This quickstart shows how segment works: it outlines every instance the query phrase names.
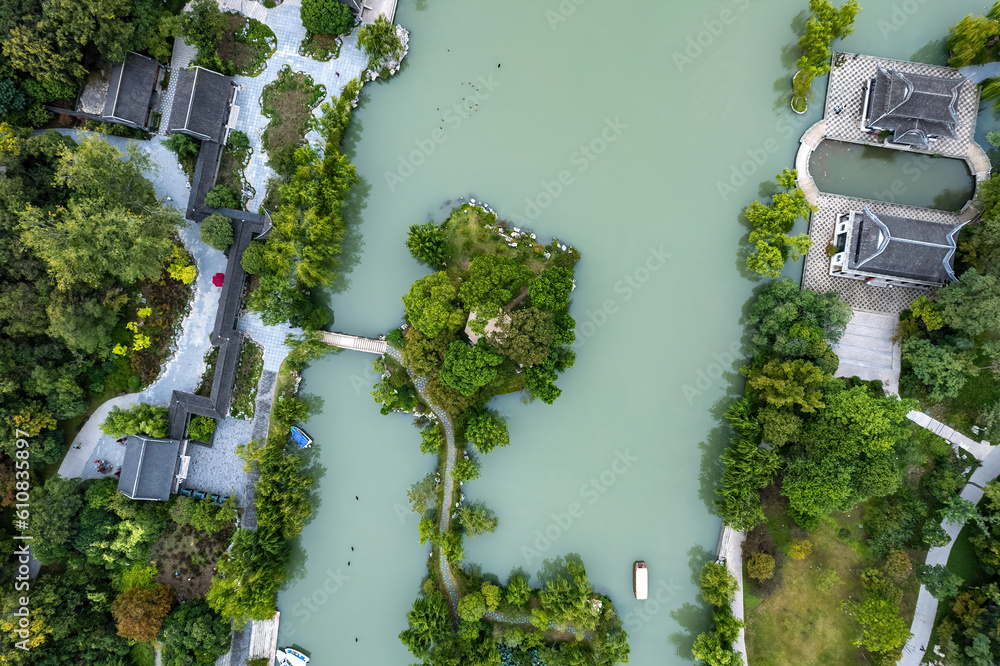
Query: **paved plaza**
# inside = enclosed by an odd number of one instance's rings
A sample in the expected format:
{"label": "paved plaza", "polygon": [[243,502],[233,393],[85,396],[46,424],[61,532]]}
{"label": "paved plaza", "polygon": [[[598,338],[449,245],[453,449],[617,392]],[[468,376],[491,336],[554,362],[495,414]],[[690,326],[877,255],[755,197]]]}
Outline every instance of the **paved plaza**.
{"label": "paved plaza", "polygon": [[[826,138],[836,140],[924,153],[939,153],[943,155],[965,159],[973,150],[975,143],[974,136],[979,107],[979,90],[975,83],[965,78],[956,70],[946,67],[874,57],[861,54],[834,53],[834,64],[830,74],[825,106]],[[930,150],[919,150],[883,141],[878,134],[862,132],[861,125],[864,111],[865,87],[874,76],[879,65],[896,71],[963,81],[959,92],[956,138],[942,136],[935,142]]]}

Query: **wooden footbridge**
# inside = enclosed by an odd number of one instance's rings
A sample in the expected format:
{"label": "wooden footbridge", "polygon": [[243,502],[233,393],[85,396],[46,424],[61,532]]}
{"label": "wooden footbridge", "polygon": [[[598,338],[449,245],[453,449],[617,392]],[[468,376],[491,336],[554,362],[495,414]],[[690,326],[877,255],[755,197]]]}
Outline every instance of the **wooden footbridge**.
{"label": "wooden footbridge", "polygon": [[388,343],[384,340],[379,340],[343,334],[322,331],[321,336],[323,342],[330,346],[346,349],[382,355],[386,353]]}

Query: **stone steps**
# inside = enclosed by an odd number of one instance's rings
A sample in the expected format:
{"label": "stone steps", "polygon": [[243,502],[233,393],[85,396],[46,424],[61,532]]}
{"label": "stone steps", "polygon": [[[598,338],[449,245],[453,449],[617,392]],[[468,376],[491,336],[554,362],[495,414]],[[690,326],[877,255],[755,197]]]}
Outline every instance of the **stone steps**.
{"label": "stone steps", "polygon": [[892,341],[891,337],[877,336],[874,329],[863,330],[853,327],[842,336],[840,341],[834,346],[844,348],[856,348],[867,349],[891,354],[894,345]]}

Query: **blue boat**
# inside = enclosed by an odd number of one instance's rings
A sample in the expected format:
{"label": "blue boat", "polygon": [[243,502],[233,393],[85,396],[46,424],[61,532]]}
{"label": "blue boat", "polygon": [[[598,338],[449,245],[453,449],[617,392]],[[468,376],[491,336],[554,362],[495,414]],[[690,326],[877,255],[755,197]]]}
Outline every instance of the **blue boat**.
{"label": "blue boat", "polygon": [[313,444],[313,439],[303,430],[297,426],[291,426],[291,435],[295,442],[298,443],[301,448],[308,448]]}

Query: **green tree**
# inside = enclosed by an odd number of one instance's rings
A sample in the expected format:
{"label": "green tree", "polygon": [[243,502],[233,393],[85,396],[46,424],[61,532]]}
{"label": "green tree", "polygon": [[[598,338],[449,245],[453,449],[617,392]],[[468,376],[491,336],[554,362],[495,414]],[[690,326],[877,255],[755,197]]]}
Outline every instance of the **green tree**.
{"label": "green tree", "polygon": [[472,537],[495,532],[498,524],[498,520],[493,511],[488,508],[482,500],[467,504],[458,507],[456,520],[463,528],[466,534]]}
{"label": "green tree", "polygon": [[853,313],[851,307],[842,301],[836,292],[818,293],[809,289],[803,289],[788,277],[765,285],[751,305],[746,316],[746,328],[752,331],[748,351],[754,358],[754,363],[761,366],[775,356],[818,359],[826,353],[829,345],[826,341],[838,342]]}
{"label": "green tree", "polygon": [[903,470],[900,461],[912,445],[909,439],[910,423],[906,416],[916,403],[871,391],[865,386],[845,387],[842,380],[834,380],[828,383],[825,396],[826,408],[815,414],[807,421],[800,439],[801,449],[788,457],[782,492],[790,501],[790,509],[797,521],[809,517],[819,519],[834,511],[845,511],[868,498],[889,495],[898,487]]}
{"label": "green tree", "polygon": [[797,173],[793,170],[785,169],[777,177],[778,184],[784,190],[773,195],[770,206],[756,200],[744,210],[744,215],[753,228],[747,239],[751,248],[747,260],[747,267],[753,272],[770,277],[777,277],[788,259],[796,260],[807,253],[812,245],[808,233],[793,237],[788,235],[797,219],[807,217],[816,208],[807,202],[803,192],[796,185]]}
{"label": "green tree", "polygon": [[164,621],[159,638],[164,643],[163,656],[164,666],[211,666],[219,656],[227,653],[231,647],[230,626],[202,600],[192,600],[178,606]]}
{"label": "green tree", "polygon": [[939,290],[935,298],[935,304],[948,326],[971,337],[975,337],[988,330],[1000,328],[1000,283],[993,275],[980,275],[973,267],[962,274],[958,282],[954,282]]}
{"label": "green tree", "polygon": [[258,275],[267,271],[265,241],[251,241],[244,251],[240,259],[241,265],[246,272],[253,275]]}
{"label": "green tree", "polygon": [[480,590],[484,598],[487,610],[490,611],[495,611],[499,605],[501,597],[501,591],[499,587],[485,581],[481,586]]}
{"label": "green tree", "polygon": [[817,366],[807,360],[797,359],[781,362],[776,359],[767,363],[759,373],[752,375],[748,382],[749,386],[760,394],[768,404],[780,408],[795,405],[808,414],[824,407],[822,392],[818,389],[829,379]]}
{"label": "green tree", "polygon": [[717,607],[728,606],[732,600],[738,587],[737,581],[729,572],[725,565],[717,562],[707,562],[703,568],[699,580],[699,588],[703,597],[707,603]]}
{"label": "green tree", "polygon": [[405,307],[407,321],[429,338],[434,338],[443,333],[455,333],[465,324],[466,313],[456,306],[455,300],[459,292],[458,284],[443,271],[418,279],[402,299]]}
{"label": "green tree", "polygon": [[208,216],[201,222],[200,229],[201,240],[218,251],[227,252],[233,241],[233,229],[231,219],[221,214],[213,214]]}
{"label": "green tree", "polygon": [[357,38],[358,44],[366,53],[369,57],[368,68],[378,71],[387,64],[387,60],[397,60],[401,58],[403,53],[403,45],[394,25],[383,15],[379,15],[373,23],[365,25],[359,29]]}
{"label": "green tree", "polygon": [[774,575],[775,563],[774,557],[767,553],[759,552],[751,555],[747,564],[747,570],[750,577],[760,581],[771,579]]}
{"label": "green tree", "polygon": [[917,579],[937,601],[943,601],[956,595],[964,582],[962,578],[943,565],[935,565],[917,564],[916,569],[916,575]]}
{"label": "green tree", "polygon": [[434,506],[436,502],[437,490],[439,486],[433,473],[428,473],[421,481],[413,484],[408,491],[407,496],[413,511],[421,515],[425,514],[430,507]]}
{"label": "green tree", "polygon": [[440,270],[444,268],[450,256],[450,251],[447,236],[443,229],[438,225],[432,222],[428,222],[422,225],[410,225],[406,245],[414,259],[435,270]]}
{"label": "green tree", "polygon": [[466,439],[472,443],[478,451],[484,454],[488,453],[498,446],[505,447],[509,445],[509,435],[507,426],[504,420],[495,413],[487,410],[469,415],[465,425],[464,432]]}
{"label": "green tree", "polygon": [[544,270],[529,282],[529,294],[533,305],[542,310],[552,311],[564,309],[568,304],[570,294],[573,289],[573,272],[563,267],[552,267]]}
{"label": "green tree", "polygon": [[467,621],[476,622],[482,618],[486,611],[486,604],[482,593],[477,591],[467,594],[459,600],[457,611],[460,618]]}
{"label": "green tree", "polygon": [[445,443],[445,438],[441,430],[440,426],[433,425],[421,430],[421,442],[420,449],[422,454],[437,454]]}
{"label": "green tree", "polygon": [[454,389],[465,396],[473,396],[481,388],[493,381],[497,376],[498,372],[497,368],[503,361],[503,357],[497,354],[483,344],[471,346],[461,341],[454,341],[450,345],[444,359],[444,363],[441,369],[440,376],[442,383]]}
{"label": "green tree", "polygon": [[147,403],[138,403],[127,409],[123,409],[117,406],[113,406],[101,426],[102,431],[106,434],[116,438],[132,434],[140,434],[155,438],[162,438],[167,436],[169,427],[166,407],[151,405]]}
{"label": "green tree", "polygon": [[695,658],[702,661],[708,666],[743,666],[744,662],[741,654],[735,651],[728,645],[724,645],[718,633],[713,631],[700,634],[696,638],[691,652]]}
{"label": "green tree", "polygon": [[178,133],[173,133],[160,143],[169,150],[177,155],[178,159],[182,161],[186,159],[194,160],[197,156],[200,150],[200,142],[184,134]]}
{"label": "green tree", "polygon": [[424,596],[418,597],[407,614],[408,628],[399,634],[400,641],[419,659],[424,659],[438,652],[438,648],[448,649],[452,630],[452,622],[448,604],[441,593],[435,590]]}
{"label": "green tree", "polygon": [[949,53],[949,65],[956,68],[971,65],[984,64],[998,60],[998,49],[995,44],[995,38],[1000,37],[1000,8],[995,4],[986,16],[967,16],[949,30],[947,49]]}
{"label": "green tree", "polygon": [[509,315],[503,315],[497,319],[496,332],[487,335],[489,342],[502,354],[521,366],[530,367],[541,363],[552,354],[553,345],[560,342],[562,334],[555,318],[551,313],[543,311],[535,307],[531,307],[518,310]]}
{"label": "green tree", "polygon": [[193,0],[190,9],[183,14],[183,28],[184,42],[199,49],[199,54],[214,52],[222,38],[227,26],[226,18],[214,0]]}
{"label": "green tree", "polygon": [[44,564],[66,561],[69,554],[69,546],[76,534],[78,528],[74,519],[82,507],[83,499],[78,489],[77,480],[61,478],[57,475],[52,477],[43,485],[37,486],[30,492],[32,548],[34,557]]}
{"label": "green tree", "polygon": [[229,186],[221,183],[214,186],[205,196],[205,205],[211,208],[239,209],[242,207],[242,201],[240,195]]}
{"label": "green tree", "polygon": [[847,606],[848,611],[860,625],[862,635],[853,643],[870,651],[893,655],[899,652],[910,635],[907,626],[898,615],[899,609],[897,605],[888,600],[875,595],[869,594],[864,602]]}
{"label": "green tree", "polygon": [[929,396],[932,401],[938,402],[946,398],[954,398],[964,386],[969,376],[975,374],[976,369],[971,350],[972,345],[968,340],[952,337],[947,338],[936,344],[925,338],[910,337],[902,341],[902,358],[911,368],[914,374],[929,390]]}
{"label": "green tree", "polygon": [[7,116],[12,113],[23,109],[27,104],[27,99],[16,79],[0,79],[0,116]]}
{"label": "green tree", "polygon": [[511,576],[508,580],[505,595],[505,599],[508,604],[517,607],[525,606],[528,602],[532,592],[531,588],[523,574],[518,573]]}
{"label": "green tree", "polygon": [[203,442],[209,442],[216,429],[216,422],[213,418],[200,415],[193,415],[188,425],[187,432],[188,438]]}
{"label": "green tree", "polygon": [[486,319],[492,318],[503,306],[515,298],[532,276],[531,272],[516,259],[510,256],[489,254],[474,257],[471,262],[468,273],[461,285],[459,296],[468,311],[477,311],[477,318],[484,323]]}
{"label": "green tree", "polygon": [[341,3],[337,0],[303,0],[299,11],[302,24],[308,31],[320,34],[338,35],[348,33],[354,27],[355,19],[347,5]]}

